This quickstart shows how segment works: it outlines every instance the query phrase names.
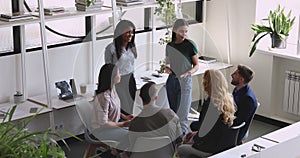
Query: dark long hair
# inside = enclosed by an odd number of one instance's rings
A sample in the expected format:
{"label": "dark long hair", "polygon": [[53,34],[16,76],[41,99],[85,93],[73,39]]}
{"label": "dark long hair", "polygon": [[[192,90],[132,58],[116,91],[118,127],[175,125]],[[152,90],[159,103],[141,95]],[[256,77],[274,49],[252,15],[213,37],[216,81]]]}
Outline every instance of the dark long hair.
{"label": "dark long hair", "polygon": [[172,31],[172,38],[171,42],[175,42],[176,40],[176,34],[175,29],[176,31],[179,27],[184,26],[189,26],[188,22],[186,20],[182,19],[177,19],[174,24]]}
{"label": "dark long hair", "polygon": [[132,39],[128,44],[126,48],[126,49],[131,48],[132,48],[135,58],[137,57],[137,53],[135,47],[135,29],[136,29],[134,25],[131,21],[127,20],[121,20],[117,25],[114,32],[114,42],[116,50],[118,60],[120,58],[122,54],[121,55],[122,41],[123,43],[122,35],[127,32],[124,31],[129,27],[132,27],[133,29],[133,35]]}
{"label": "dark long hair", "polygon": [[107,90],[108,90],[112,89],[113,83],[114,85],[114,80],[117,74],[117,72],[118,68],[113,64],[109,63],[104,65],[103,65],[100,70],[100,72],[98,78],[98,84],[96,92],[95,90],[96,95]]}

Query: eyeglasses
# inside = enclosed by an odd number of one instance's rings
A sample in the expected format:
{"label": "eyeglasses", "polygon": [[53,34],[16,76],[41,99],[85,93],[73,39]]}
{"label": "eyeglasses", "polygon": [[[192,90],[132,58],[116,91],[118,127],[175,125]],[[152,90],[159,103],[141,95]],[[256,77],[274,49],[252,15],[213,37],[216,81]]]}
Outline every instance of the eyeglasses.
{"label": "eyeglasses", "polygon": [[263,149],[264,149],[266,148],[257,144],[254,144],[252,147],[252,151],[259,152]]}

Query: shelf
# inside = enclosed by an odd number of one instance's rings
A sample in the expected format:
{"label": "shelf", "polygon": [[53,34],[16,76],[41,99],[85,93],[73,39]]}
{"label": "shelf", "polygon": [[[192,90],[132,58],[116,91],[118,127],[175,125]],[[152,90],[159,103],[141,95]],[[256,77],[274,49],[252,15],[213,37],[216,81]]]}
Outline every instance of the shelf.
{"label": "shelf", "polygon": [[32,18],[34,19],[22,20],[14,21],[12,22],[0,21],[0,28],[10,27],[15,26],[19,26],[23,25],[32,24],[40,22],[40,19],[36,17]]}
{"label": "shelf", "polygon": [[[111,13],[112,12],[111,8],[103,7],[102,8],[98,10],[86,11],[75,11],[77,10],[73,7],[71,8],[67,8],[65,12],[63,13],[52,16],[45,15],[45,22],[47,22],[57,20],[61,20],[73,18],[90,16],[107,13]],[[35,13],[31,13],[35,16],[33,19],[14,21],[12,22],[0,21],[0,28],[2,28],[16,26],[31,24],[38,23],[40,22],[40,20],[38,16],[40,14],[37,12],[33,12]]]}
{"label": "shelf", "polygon": [[102,8],[98,10],[84,11],[78,11],[74,8],[73,7],[71,8],[67,8],[65,12],[60,15],[50,16],[45,15],[45,22],[47,22],[56,20],[60,20],[74,18],[90,16],[98,15],[101,14],[110,13],[112,12],[111,8],[106,7],[102,7]]}
{"label": "shelf", "polygon": [[[154,1],[150,2],[152,1],[148,2],[144,2],[143,4],[139,4],[130,6],[125,6],[117,5],[119,11],[120,9],[121,7],[122,9],[122,11],[130,10],[134,9],[147,8],[157,7],[159,5]],[[181,3],[195,2],[199,0],[181,0]]]}
{"label": "shelf", "polygon": [[118,10],[121,10],[121,8],[123,12],[124,11],[136,9],[146,8],[150,8],[158,6],[159,5],[155,2],[144,2],[146,3],[135,5],[129,6],[125,6],[117,5]]}
{"label": "shelf", "polygon": [[297,45],[295,44],[287,44],[287,48],[285,49],[278,49],[270,48],[271,44],[270,42],[265,39],[264,40],[263,39],[257,49],[259,51],[255,51],[259,53],[268,55],[283,58],[293,60],[300,61],[300,52],[297,53]]}

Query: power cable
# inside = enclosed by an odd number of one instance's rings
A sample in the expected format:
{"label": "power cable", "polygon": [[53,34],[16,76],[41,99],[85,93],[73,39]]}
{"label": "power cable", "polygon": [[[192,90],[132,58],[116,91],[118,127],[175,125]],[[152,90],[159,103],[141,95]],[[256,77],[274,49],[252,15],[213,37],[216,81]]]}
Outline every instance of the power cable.
{"label": "power cable", "polygon": [[[73,36],[64,34],[59,32],[52,29],[46,25],[45,24],[45,28],[51,32],[58,35],[68,38],[85,38],[85,36]],[[30,12],[32,12],[32,11],[28,5],[26,1],[24,1],[24,5],[26,9]]]}
{"label": "power cable", "polygon": [[[67,35],[54,30],[55,29],[50,28],[49,26],[45,25],[45,28],[51,32],[55,34],[59,35],[63,37],[70,38],[85,38],[85,36],[79,36]],[[110,25],[96,33],[96,35],[100,34],[104,32],[113,26],[111,23]],[[26,9],[30,12],[32,12],[32,11],[28,5],[26,1],[24,1],[24,5]],[[123,11],[118,19],[118,20],[122,20],[120,19],[125,15],[126,11],[124,11],[124,13]]]}

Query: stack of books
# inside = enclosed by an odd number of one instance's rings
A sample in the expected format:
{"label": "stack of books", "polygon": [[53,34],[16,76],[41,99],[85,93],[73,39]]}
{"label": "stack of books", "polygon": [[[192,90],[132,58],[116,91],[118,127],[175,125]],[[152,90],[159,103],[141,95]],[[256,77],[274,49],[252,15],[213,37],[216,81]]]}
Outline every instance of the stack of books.
{"label": "stack of books", "polygon": [[204,63],[212,63],[217,61],[217,59],[212,57],[204,56],[200,56],[199,58],[199,62]]}
{"label": "stack of books", "polygon": [[75,0],[76,4],[75,4],[77,11],[89,11],[94,10],[101,9],[101,6],[102,8],[104,2],[100,0],[94,0],[96,1],[88,6],[87,7],[87,3],[86,0]]}
{"label": "stack of books", "polygon": [[143,1],[141,0],[116,0],[116,4],[118,5],[125,6],[130,6],[139,4],[143,4]]}
{"label": "stack of books", "polygon": [[50,16],[60,14],[65,12],[65,8],[60,6],[54,6],[50,7],[45,7],[44,10],[44,14],[47,15],[52,15]]}
{"label": "stack of books", "polygon": [[0,20],[9,22],[13,21],[24,20],[33,19],[33,16],[29,13],[19,12],[15,12],[17,13],[10,13],[4,14],[0,14]]}

